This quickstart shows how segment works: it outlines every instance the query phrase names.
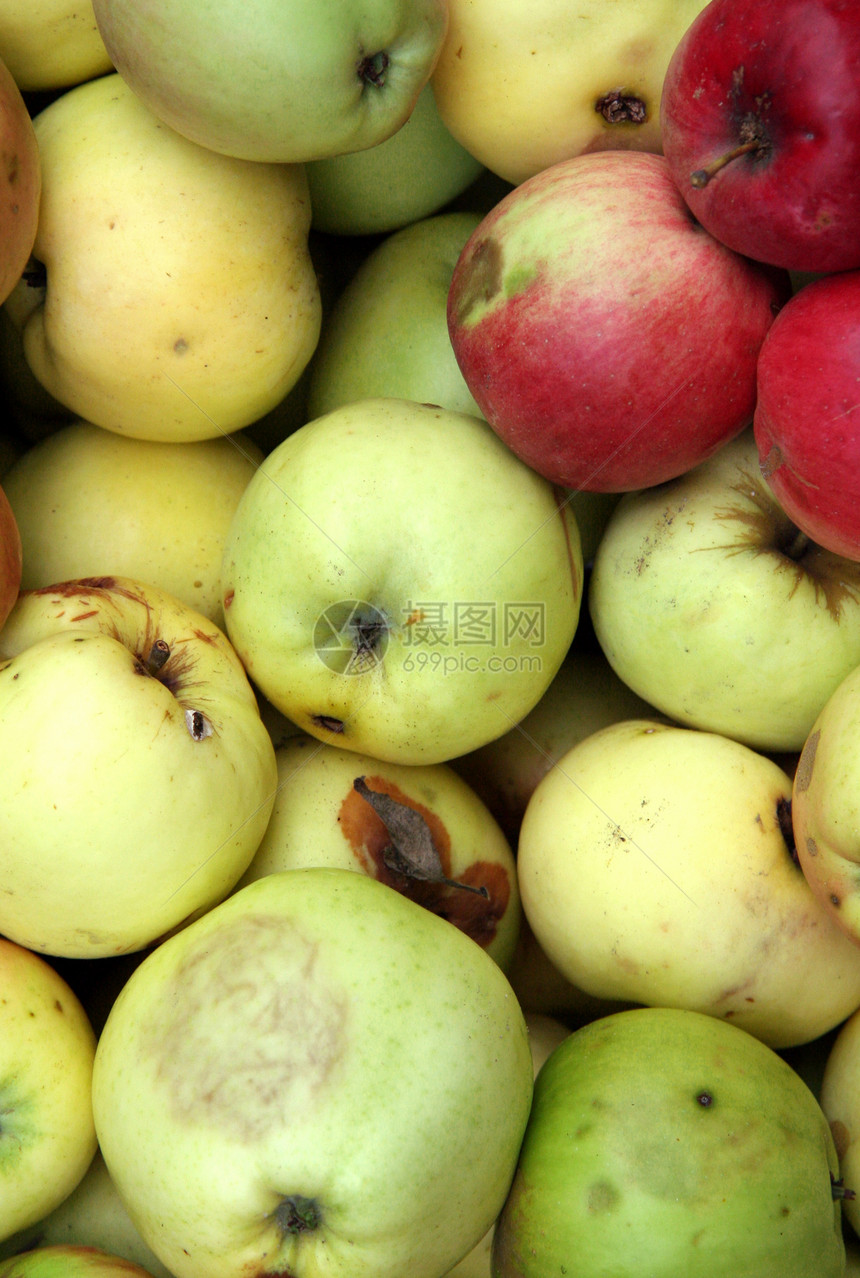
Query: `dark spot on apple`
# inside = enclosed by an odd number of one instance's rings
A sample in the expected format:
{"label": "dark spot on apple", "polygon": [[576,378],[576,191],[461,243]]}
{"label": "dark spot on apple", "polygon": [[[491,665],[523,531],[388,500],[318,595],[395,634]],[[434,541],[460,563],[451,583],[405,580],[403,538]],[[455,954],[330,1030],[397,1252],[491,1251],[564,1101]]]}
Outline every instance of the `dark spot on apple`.
{"label": "dark spot on apple", "polygon": [[820,739],[820,730],[816,729],[807,738],[802,749],[795,774],[794,783],[796,792],[803,793],[808,790],[811,780],[818,746]]}
{"label": "dark spot on apple", "polygon": [[795,865],[799,867],[799,859],[797,853],[793,829],[791,801],[790,797],[780,796],[776,804],[776,814],[777,824],[789,855]]}
{"label": "dark spot on apple", "polygon": [[695,1099],[699,1106],[706,1109],[712,1107],[714,1103],[714,1097],[712,1093],[706,1089],[697,1094]]}
{"label": "dark spot on apple", "polygon": [[179,337],[173,344],[173,349],[176,354],[181,355],[185,353],[188,349],[188,343],[183,337]]}
{"label": "dark spot on apple", "polygon": [[185,714],[186,723],[190,735],[194,741],[201,741],[212,735],[212,725],[209,719],[199,709],[186,709]]}
{"label": "dark spot on apple", "polygon": [[595,109],[609,124],[630,124],[639,125],[645,122],[647,118],[647,108],[645,102],[637,95],[628,93],[624,90],[619,88],[607,92],[595,102]]}
{"label": "dark spot on apple", "polygon": [[234,588],[230,588],[225,591],[222,602],[222,606],[225,612],[229,609],[233,602],[235,594]]}
{"label": "dark spot on apple", "polygon": [[324,731],[340,735],[345,732],[345,725],[342,719],[323,714],[314,714],[310,716],[311,722]]}
{"label": "dark spot on apple", "polygon": [[777,445],[773,445],[764,459],[760,459],[760,470],[762,476],[767,482],[783,463],[783,457],[780,449]]}
{"label": "dark spot on apple", "polygon": [[605,1181],[598,1181],[590,1186],[587,1195],[587,1211],[592,1215],[605,1213],[612,1210],[619,1201],[620,1195],[614,1186]]}
{"label": "dark spot on apple", "polygon": [[834,907],[838,909],[841,905],[841,900],[839,896],[835,893],[831,893],[829,897],[830,902]]}
{"label": "dark spot on apple", "polygon": [[380,88],[384,86],[387,72],[390,62],[389,56],[385,50],[380,50],[373,54],[361,56],[356,68],[359,80],[365,85]]}
{"label": "dark spot on apple", "polygon": [[310,1232],[317,1229],[322,1221],[322,1212],[317,1200],[302,1195],[293,1194],[284,1197],[272,1215],[283,1235],[296,1235]]}
{"label": "dark spot on apple", "polygon": [[461,325],[467,324],[472,313],[475,309],[488,303],[502,290],[502,253],[497,241],[490,236],[478,242],[463,264],[454,298],[454,314],[456,322]]}

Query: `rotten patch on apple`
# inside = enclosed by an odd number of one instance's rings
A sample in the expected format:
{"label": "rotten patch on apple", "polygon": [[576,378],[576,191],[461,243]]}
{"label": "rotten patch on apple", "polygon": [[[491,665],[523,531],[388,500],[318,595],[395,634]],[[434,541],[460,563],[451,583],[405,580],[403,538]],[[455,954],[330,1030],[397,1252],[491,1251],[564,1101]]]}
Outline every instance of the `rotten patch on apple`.
{"label": "rotten patch on apple", "polygon": [[474,861],[455,877],[451,874],[451,836],[437,814],[404,793],[397,785],[381,776],[358,777],[340,807],[338,821],[357,859],[368,873],[458,927],[484,948],[492,943],[510,900],[510,885],[505,867],[491,861]]}
{"label": "rotten patch on apple", "polygon": [[595,111],[601,115],[609,124],[630,124],[639,125],[645,122],[647,118],[647,108],[645,102],[638,96],[619,88],[610,91],[602,95],[595,103]]}

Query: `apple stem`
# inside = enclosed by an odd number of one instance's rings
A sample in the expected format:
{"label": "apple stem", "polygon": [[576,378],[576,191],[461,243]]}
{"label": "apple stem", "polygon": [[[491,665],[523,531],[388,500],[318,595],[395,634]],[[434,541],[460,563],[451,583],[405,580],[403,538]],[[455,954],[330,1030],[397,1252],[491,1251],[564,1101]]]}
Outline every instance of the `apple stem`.
{"label": "apple stem", "polygon": [[154,642],[144,663],[145,668],[148,674],[155,676],[164,666],[170,655],[170,648],[164,639],[157,639]]}
{"label": "apple stem", "polygon": [[707,166],[691,173],[690,178],[691,185],[697,189],[704,188],[715,174],[732,161],[747,153],[760,149],[763,145],[761,139],[755,138],[741,144],[714,160]]}

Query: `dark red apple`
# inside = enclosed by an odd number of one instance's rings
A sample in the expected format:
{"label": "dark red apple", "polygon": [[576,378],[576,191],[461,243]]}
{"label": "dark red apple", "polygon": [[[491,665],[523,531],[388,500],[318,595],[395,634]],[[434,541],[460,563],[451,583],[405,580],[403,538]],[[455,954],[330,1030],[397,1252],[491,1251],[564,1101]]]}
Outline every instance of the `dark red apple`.
{"label": "dark red apple", "polygon": [[31,118],[20,91],[8,68],[0,60],[0,304],[4,301],[20,278],[29,258],[36,237],[41,186],[41,169],[37,142]]}
{"label": "dark red apple", "polygon": [[0,629],[4,624],[19,593],[22,574],[22,544],[19,530],[13,510],[4,490],[0,486]]}
{"label": "dark red apple", "polygon": [[754,418],[754,431],[763,474],[787,515],[812,541],[844,557],[860,561],[860,270],[825,276],[802,287],[783,308],[763,344],[758,365],[758,400]]}
{"label": "dark red apple", "polygon": [[860,5],[857,0],[711,0],[686,30],[669,61],[663,85],[660,116],[663,150],[680,190],[701,225],[730,247],[755,259],[796,271],[829,272],[860,268]]}
{"label": "dark red apple", "polygon": [[448,328],[455,355],[468,387],[491,426],[516,455],[549,480],[568,489],[615,492],[655,485],[694,467],[751,422],[755,399],[755,369],[759,349],[782,301],[791,294],[787,274],[751,262],[717,241],[692,218],[661,155],[613,150],[581,155],[548,168],[512,190],[485,216],[464,247],[453,273],[448,300]]}

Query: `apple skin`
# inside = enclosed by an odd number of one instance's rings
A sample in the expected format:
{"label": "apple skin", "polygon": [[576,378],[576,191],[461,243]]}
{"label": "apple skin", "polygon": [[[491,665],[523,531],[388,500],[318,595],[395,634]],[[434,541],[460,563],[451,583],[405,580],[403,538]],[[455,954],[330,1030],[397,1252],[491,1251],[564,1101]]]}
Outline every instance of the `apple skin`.
{"label": "apple skin", "polygon": [[[798,271],[829,272],[860,267],[860,243],[857,233],[860,209],[860,112],[856,90],[856,71],[860,55],[860,28],[855,0],[781,0],[775,7],[752,0],[711,0],[683,34],[666,69],[661,106],[662,147],[671,171],[693,214],[712,234],[737,251],[759,261]],[[745,143],[754,147],[709,175],[708,168]],[[692,174],[705,174],[704,186],[693,184]]]}
{"label": "apple skin", "polygon": [[0,12],[0,54],[23,93],[50,91],[68,87],[110,72],[113,68],[96,24],[91,0],[34,0],[30,3],[5,4]]}
{"label": "apple skin", "polygon": [[114,66],[151,110],[186,137],[214,151],[254,161],[298,163],[363,149],[383,141],[405,123],[435,64],[447,26],[447,0],[370,0],[357,9],[352,0],[333,0],[321,7],[312,0],[267,0],[256,8],[251,24],[243,0],[226,0],[215,7],[203,0],[94,0],[95,19]]}
{"label": "apple skin", "polygon": [[588,607],[596,636],[615,673],[647,702],[681,724],[723,733],[767,752],[799,753],[818,713],[839,683],[860,661],[860,566],[809,541],[788,518],[759,472],[756,442],[749,428],[692,471],[658,487],[624,495],[609,520],[595,558],[588,589]]}
{"label": "apple skin", "polygon": [[33,123],[19,87],[7,65],[0,60],[0,150],[3,160],[0,170],[0,304],[6,299],[19,279],[26,266],[36,237],[41,189],[41,160]]}
{"label": "apple skin", "polygon": [[96,1037],[82,1004],[64,979],[41,956],[0,936],[0,1152],[3,1193],[0,1197],[0,1241],[27,1227],[58,1206],[72,1192],[84,1176],[96,1150],[96,1137],[90,1098]]}
{"label": "apple skin", "polygon": [[684,473],[740,431],[753,416],[757,353],[780,305],[790,294],[790,277],[736,255],[694,223],[662,156],[637,152],[600,152],[559,163],[521,184],[493,208],[469,239],[454,270],[448,301],[448,327],[457,362],[482,413],[515,454],[552,482],[568,488],[619,491],[654,485]]}
{"label": "apple skin", "polygon": [[17,598],[21,586],[23,567],[22,538],[16,517],[4,487],[0,487],[0,630],[4,624]]}
{"label": "apple skin", "polygon": [[624,1010],[577,1030],[556,1048],[536,1078],[533,1104],[512,1189],[499,1219],[494,1240],[492,1278],[545,1278],[551,1274],[710,1278],[744,1274],[745,1278],[779,1274],[781,1278],[843,1278],[845,1262],[840,1206],[831,1189],[839,1171],[836,1150],[824,1113],[805,1084],[775,1052],[738,1028],[692,1011],[660,1007]]}
{"label": "apple skin", "polygon": [[[855,1190],[854,1196],[842,1200],[842,1212],[851,1229],[852,1253],[856,1270],[860,1274],[860,1256],[857,1249],[857,1236],[860,1232],[860,1144],[857,1137],[860,1132],[860,1027],[860,1009],[848,1017],[839,1029],[828,1053],[821,1082],[819,1102],[829,1122],[839,1161],[839,1176],[846,1188]],[[855,1270],[852,1266],[847,1272],[853,1274]]]}
{"label": "apple skin", "polygon": [[[0,634],[0,836],[3,846],[0,932],[38,952],[73,958],[97,958],[129,953],[153,943],[226,896],[249,863],[267,824],[276,788],[275,752],[242,664],[223,633],[211,621],[158,588],[126,578],[108,577],[55,584],[46,590],[22,592]],[[167,657],[157,669],[151,666],[157,641],[167,644]]]}
{"label": "apple skin", "polygon": [[860,376],[860,270],[825,276],[804,285],[784,307],[763,343],[757,370],[757,400],[753,426],[763,473],[789,517],[815,542],[846,558],[860,561],[860,438],[855,424]]}
{"label": "apple skin", "polygon": [[[270,874],[248,885],[147,955],[122,990],[99,1038],[92,1085],[96,1128],[107,1167],[143,1237],[176,1278],[243,1278],[250,1274],[326,1274],[336,1278],[438,1278],[480,1241],[504,1203],[531,1103],[533,1069],[526,1022],[503,972],[484,951],[457,929],[372,877],[337,868],[315,867]],[[296,1200],[308,1204],[303,1220],[293,1224]]]}
{"label": "apple skin", "polygon": [[0,1278],[153,1278],[149,1271],[134,1263],[91,1246],[67,1244],[57,1244],[38,1248],[0,1263]]}

